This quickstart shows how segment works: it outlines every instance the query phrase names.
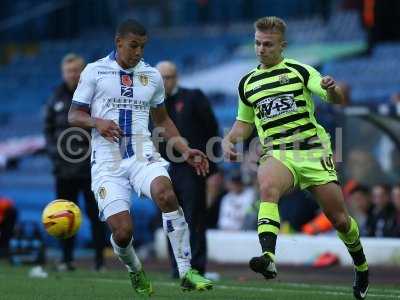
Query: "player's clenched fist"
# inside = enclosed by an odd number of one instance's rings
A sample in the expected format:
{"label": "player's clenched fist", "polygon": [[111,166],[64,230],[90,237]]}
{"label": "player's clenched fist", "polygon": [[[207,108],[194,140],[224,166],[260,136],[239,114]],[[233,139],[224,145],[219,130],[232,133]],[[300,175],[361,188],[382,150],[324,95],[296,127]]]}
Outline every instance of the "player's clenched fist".
{"label": "player's clenched fist", "polygon": [[336,83],[334,79],[330,76],[324,76],[321,81],[321,87],[326,90],[330,90],[335,88],[336,87]]}
{"label": "player's clenched fist", "polygon": [[104,138],[111,142],[118,142],[118,140],[123,134],[123,132],[117,124],[113,121],[104,119],[96,118],[95,121],[95,127]]}

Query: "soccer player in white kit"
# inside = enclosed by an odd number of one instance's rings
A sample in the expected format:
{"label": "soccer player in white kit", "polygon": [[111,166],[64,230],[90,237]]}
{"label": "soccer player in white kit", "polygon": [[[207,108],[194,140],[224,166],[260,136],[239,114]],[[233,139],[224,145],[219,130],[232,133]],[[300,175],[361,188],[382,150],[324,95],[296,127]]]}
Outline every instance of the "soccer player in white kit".
{"label": "soccer player in white kit", "polygon": [[188,226],[173,189],[167,170],[168,163],[157,153],[151,140],[148,125],[150,113],[154,125],[163,130],[162,135],[168,140],[174,140],[173,148],[181,153],[188,163],[196,169],[197,174],[205,176],[208,171],[208,160],[203,152],[189,147],[184,141],[168,115],[164,106],[164,90],[162,78],[156,69],[143,62],[142,58],[147,36],[145,28],[135,20],[125,20],[118,26],[115,38],[116,50],[106,57],[87,65],[81,75],[79,84],[74,94],[68,118],[71,125],[86,128],[92,128],[92,189],[95,194],[102,220],[106,221],[112,233],[111,241],[114,251],[127,267],[134,290],[141,295],[151,295],[153,291],[152,285],[145,273],[132,245],[132,218],[130,214],[130,201],[132,189],[154,200],[162,211],[163,226],[171,243],[178,266],[182,290],[204,290],[212,288],[212,282],[199,274],[190,265],[191,255]]}

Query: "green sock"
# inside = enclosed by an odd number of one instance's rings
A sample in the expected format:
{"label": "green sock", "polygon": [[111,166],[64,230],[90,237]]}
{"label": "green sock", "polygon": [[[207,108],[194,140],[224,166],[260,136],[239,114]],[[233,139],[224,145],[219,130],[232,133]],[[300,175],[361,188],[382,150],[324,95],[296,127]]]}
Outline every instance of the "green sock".
{"label": "green sock", "polygon": [[280,224],[280,220],[278,206],[276,203],[269,202],[265,202],[261,201],[258,216],[258,233],[259,239],[262,249],[264,255],[269,255],[274,261],[275,257],[275,252],[277,236],[279,232]]}
{"label": "green sock", "polygon": [[349,231],[347,233],[337,232],[339,238],[343,241],[347,248],[351,256],[352,256],[353,262],[357,271],[364,271],[368,270],[368,264],[367,264],[360,238],[358,226],[355,220],[351,217],[351,223]]}

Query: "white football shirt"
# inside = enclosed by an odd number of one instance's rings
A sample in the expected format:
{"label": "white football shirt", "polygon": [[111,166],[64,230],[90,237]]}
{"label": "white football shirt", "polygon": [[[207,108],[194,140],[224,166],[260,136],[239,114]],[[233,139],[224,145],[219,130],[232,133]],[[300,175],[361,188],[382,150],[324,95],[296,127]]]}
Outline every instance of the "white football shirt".
{"label": "white football shirt", "polygon": [[88,64],[81,74],[78,86],[73,96],[73,104],[90,108],[92,117],[112,120],[118,124],[124,133],[124,137],[120,139],[119,143],[113,143],[103,138],[96,129],[92,129],[92,159],[111,160],[119,160],[141,154],[145,157],[153,152],[154,147],[151,141],[148,127],[150,107],[156,107],[164,104],[165,94],[162,78],[158,70],[141,61],[134,67],[129,69],[124,69],[117,63],[114,51],[111,54],[93,63]]}

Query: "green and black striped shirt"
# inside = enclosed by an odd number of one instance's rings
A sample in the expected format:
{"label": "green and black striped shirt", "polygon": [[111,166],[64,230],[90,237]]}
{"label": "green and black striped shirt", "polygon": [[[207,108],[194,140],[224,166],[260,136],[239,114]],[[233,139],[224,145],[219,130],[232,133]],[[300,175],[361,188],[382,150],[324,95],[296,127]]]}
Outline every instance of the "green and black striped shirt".
{"label": "green and black striped shirt", "polygon": [[314,114],[315,109],[311,94],[315,94],[327,101],[327,93],[320,85],[321,77],[320,73],[312,67],[293,60],[284,58],[279,64],[267,69],[254,68],[239,81],[239,104],[237,120],[255,124],[262,145],[267,149],[284,149],[289,150],[293,149],[306,150],[314,148],[323,148],[330,147],[329,137],[323,127],[317,123]]}

